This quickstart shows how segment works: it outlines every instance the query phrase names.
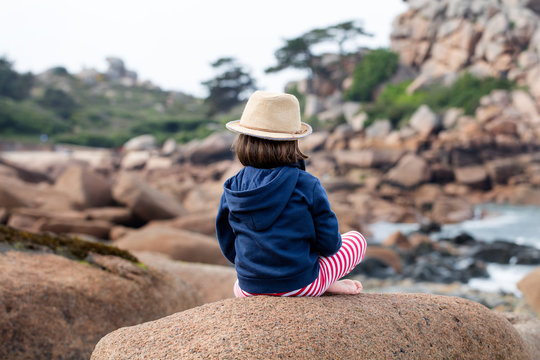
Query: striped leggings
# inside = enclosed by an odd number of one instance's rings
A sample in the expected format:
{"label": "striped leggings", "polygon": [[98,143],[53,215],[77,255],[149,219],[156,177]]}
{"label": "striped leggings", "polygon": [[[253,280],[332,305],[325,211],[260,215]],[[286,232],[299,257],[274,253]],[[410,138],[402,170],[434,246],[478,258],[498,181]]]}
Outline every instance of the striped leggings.
{"label": "striped leggings", "polygon": [[300,289],[284,293],[258,294],[248,293],[239,288],[238,280],[234,286],[234,293],[236,297],[246,297],[258,295],[285,296],[311,296],[313,297],[322,295],[334,282],[346,275],[360,263],[365,255],[367,243],[364,237],[359,232],[351,231],[342,235],[342,246],[337,253],[329,257],[319,257],[319,261],[320,269],[318,277],[310,284]]}

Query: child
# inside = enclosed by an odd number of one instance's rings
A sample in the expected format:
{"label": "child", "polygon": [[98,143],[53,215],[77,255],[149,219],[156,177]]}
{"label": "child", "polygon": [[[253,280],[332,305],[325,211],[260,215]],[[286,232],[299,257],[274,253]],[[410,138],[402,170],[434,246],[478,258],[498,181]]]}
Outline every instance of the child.
{"label": "child", "polygon": [[216,222],[217,235],[222,252],[228,260],[235,264],[238,279],[234,287],[235,297],[259,295],[288,296],[319,296],[326,292],[342,294],[359,294],[362,290],[361,282],[352,280],[337,280],[350,272],[364,257],[367,243],[360,233],[353,231],[340,235],[336,216],[332,211],[325,191],[317,178],[303,170],[303,162],[306,157],[299,149],[297,140],[312,133],[311,126],[300,121],[300,110],[298,100],[292,95],[257,91],[250,97],[240,120],[230,122],[226,125],[229,130],[239,133],[235,146],[236,153],[244,168],[225,182]]}

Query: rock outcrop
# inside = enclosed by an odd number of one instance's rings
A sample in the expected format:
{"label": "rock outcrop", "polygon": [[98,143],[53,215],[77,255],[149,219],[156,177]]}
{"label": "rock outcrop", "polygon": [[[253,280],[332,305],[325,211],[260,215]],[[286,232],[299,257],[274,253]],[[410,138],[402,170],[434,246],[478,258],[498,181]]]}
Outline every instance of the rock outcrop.
{"label": "rock outcrop", "polygon": [[156,252],[164,254],[175,260],[181,260],[185,261],[224,265],[229,264],[227,260],[222,254],[218,244],[217,240],[207,236],[189,231],[160,226],[152,226],[136,231],[131,231],[125,236],[115,241],[114,244],[120,248],[132,251],[139,251]]}
{"label": "rock outcrop", "polygon": [[479,359],[528,359],[528,352],[520,335],[504,317],[489,310],[481,305],[459,298],[419,294],[364,294],[357,296],[327,296],[319,298],[284,298],[262,297],[224,300],[172,315],[159,320],[121,329],[107,335],[96,345],[91,360],[167,358],[198,359],[207,358],[231,359],[238,358],[260,359],[279,358],[311,359],[315,358],[338,359],[442,358]]}
{"label": "rock outcrop", "polygon": [[124,204],[131,209],[134,214],[145,220],[166,219],[173,218],[186,213],[181,204],[173,198],[149,185],[137,177],[128,173],[122,172],[119,175],[113,188],[113,198],[120,203]]}
{"label": "rock outcrop", "polygon": [[532,316],[520,314],[510,313],[503,313],[503,314],[521,336],[525,343],[527,351],[529,352],[529,359],[540,359],[540,320]]}
{"label": "rock outcrop", "polygon": [[[188,284],[174,276],[114,255],[104,255],[89,251],[85,256],[83,242],[72,241],[70,246],[53,237],[41,239],[52,241],[49,247],[35,243],[26,243],[34,236],[10,231],[0,233],[0,344],[0,359],[81,359],[88,358],[97,341],[106,334],[120,327],[133,325],[152,320],[199,305],[203,302]],[[50,251],[58,251],[66,256],[56,255]],[[14,249],[35,249],[22,251]]]}
{"label": "rock outcrop", "polygon": [[419,69],[420,74],[411,86],[417,88],[422,85],[446,77],[449,81],[459,71],[466,70],[478,76],[505,76],[521,85],[528,86],[535,97],[539,98],[538,87],[540,76],[538,61],[540,56],[540,30],[538,26],[540,17],[537,7],[531,6],[525,1],[515,1],[509,0],[497,1],[475,0],[471,1],[444,0],[440,1],[408,1],[410,9],[395,19],[391,36],[391,48],[399,53],[401,63]]}
{"label": "rock outcrop", "polygon": [[539,317],[540,315],[540,267],[532,271],[528,274],[521,280],[517,284],[518,288],[523,294],[527,302],[534,310]]}
{"label": "rock outcrop", "polygon": [[82,208],[108,206],[112,204],[111,185],[109,181],[103,176],[88,168],[77,166],[73,166],[67,168],[56,181],[54,188],[58,191],[66,194],[72,200],[74,204]]}
{"label": "rock outcrop", "polygon": [[192,287],[193,291],[203,304],[234,297],[233,291],[233,287],[237,277],[235,269],[232,267],[180,261],[174,261],[161,254],[146,252],[134,252],[143,263],[149,267],[165,272],[181,280]]}

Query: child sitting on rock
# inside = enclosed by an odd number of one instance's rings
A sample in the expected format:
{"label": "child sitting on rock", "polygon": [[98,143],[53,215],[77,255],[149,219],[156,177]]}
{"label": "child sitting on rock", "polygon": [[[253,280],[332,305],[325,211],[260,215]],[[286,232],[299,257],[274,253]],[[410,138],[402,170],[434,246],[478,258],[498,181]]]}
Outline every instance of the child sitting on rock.
{"label": "child sitting on rock", "polygon": [[235,264],[238,279],[234,287],[235,297],[259,295],[286,296],[319,296],[326,292],[341,294],[359,294],[362,290],[361,282],[351,280],[338,280],[347,274],[363,259],[366,249],[366,241],[360,233],[353,231],[340,235],[336,216],[330,207],[327,195],[319,180],[304,170],[305,155],[299,150],[298,139],[309,135],[312,131],[311,126],[300,121],[300,110],[298,101],[293,95],[257,91],[250,97],[240,120],[230,122],[226,125],[229,130],[239,133],[235,146],[237,157],[245,167],[225,182],[216,222],[217,235],[222,252],[228,260]]}

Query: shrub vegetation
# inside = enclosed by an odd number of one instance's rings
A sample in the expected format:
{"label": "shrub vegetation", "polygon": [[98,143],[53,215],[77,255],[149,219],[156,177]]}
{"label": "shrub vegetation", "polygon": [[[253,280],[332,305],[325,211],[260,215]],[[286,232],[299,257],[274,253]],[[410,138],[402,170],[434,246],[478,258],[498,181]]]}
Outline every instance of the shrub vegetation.
{"label": "shrub vegetation", "polygon": [[157,88],[127,87],[101,79],[92,84],[86,84],[72,75],[63,67],[57,67],[48,71],[48,76],[44,79],[35,78],[30,74],[20,74],[12,69],[12,63],[0,57],[0,139],[39,143],[41,134],[47,134],[44,138],[55,143],[63,143],[99,147],[119,147],[132,137],[144,134],[153,134],[160,143],[170,137],[181,142],[204,137],[211,133],[208,127],[215,120],[207,116],[208,108],[201,100],[185,94],[172,94]]}
{"label": "shrub vegetation", "polygon": [[421,89],[411,94],[407,94],[406,89],[410,85],[411,81],[395,84],[389,84],[380,93],[375,102],[370,104],[366,104],[365,108],[369,118],[367,125],[378,119],[389,119],[394,126],[398,126],[407,121],[417,108],[423,104],[427,105],[434,111],[440,111],[452,107],[463,108],[466,115],[473,115],[479,104],[480,98],[485,95],[496,89],[503,89],[508,90],[516,87],[515,83],[507,79],[487,77],[488,78],[478,78],[468,73],[464,73],[450,86],[446,86],[438,84],[425,89]]}
{"label": "shrub vegetation", "polygon": [[346,99],[353,101],[358,101],[365,102],[373,100],[373,92],[377,86],[391,77],[396,72],[398,65],[398,55],[390,50],[384,49],[376,49],[366,54],[360,63],[356,67],[353,77],[353,83],[351,87],[345,94]]}

